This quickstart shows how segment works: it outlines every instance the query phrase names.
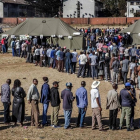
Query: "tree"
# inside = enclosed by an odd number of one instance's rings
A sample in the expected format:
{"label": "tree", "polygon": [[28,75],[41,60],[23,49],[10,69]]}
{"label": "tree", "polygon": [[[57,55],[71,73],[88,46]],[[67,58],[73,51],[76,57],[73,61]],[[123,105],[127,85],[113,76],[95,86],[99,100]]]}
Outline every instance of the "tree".
{"label": "tree", "polygon": [[126,8],[126,0],[102,0],[102,1],[104,4],[104,15],[107,17],[112,17],[113,16],[114,17],[125,16]]}
{"label": "tree", "polygon": [[62,6],[62,4],[61,0],[25,0],[27,3],[34,7],[35,7],[35,9],[41,13],[46,16],[51,16],[52,17],[57,15],[58,17],[60,10],[60,6]]}

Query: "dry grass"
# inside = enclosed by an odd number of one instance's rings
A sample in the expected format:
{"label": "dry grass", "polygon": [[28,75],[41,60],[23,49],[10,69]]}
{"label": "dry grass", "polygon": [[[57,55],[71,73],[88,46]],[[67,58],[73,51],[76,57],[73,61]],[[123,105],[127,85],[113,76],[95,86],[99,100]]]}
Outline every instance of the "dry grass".
{"label": "dry grass", "polygon": [[[92,111],[90,105],[90,89],[91,83],[94,81],[90,78],[86,78],[84,79],[87,83],[87,84],[86,88],[88,92],[89,105],[87,111],[85,123],[87,124],[87,129],[82,129],[76,128],[72,130],[64,130],[63,126],[64,122],[64,118],[63,113],[62,104],[61,102],[61,107],[59,115],[59,120],[62,127],[57,129],[54,129],[50,127],[44,127],[46,128],[40,130],[36,130],[35,128],[29,126],[30,121],[30,117],[31,107],[27,102],[25,97],[26,105],[26,122],[23,123],[29,127],[26,129],[19,127],[21,126],[13,127],[13,123],[10,127],[4,126],[3,121],[3,106],[1,102],[0,105],[0,140],[4,139],[7,140],[42,140],[40,139],[49,140],[60,140],[67,139],[74,140],[72,139],[80,140],[84,139],[85,140],[121,140],[129,139],[134,140],[138,140],[140,139],[140,135],[139,134],[140,130],[136,130],[133,132],[127,132],[125,128],[124,130],[112,131],[108,130],[107,132],[99,132],[98,130],[92,131],[91,128],[91,119]],[[0,82],[1,86],[5,82],[7,78],[11,78],[12,80],[11,88],[15,79],[20,79],[22,83],[22,86],[25,90],[27,92],[29,87],[32,83],[32,78],[37,78],[39,81],[38,89],[40,90],[43,83],[42,77],[44,76],[48,76],[49,78],[49,83],[51,87],[54,80],[60,81],[60,86],[59,91],[61,92],[65,87],[65,83],[68,82],[72,82],[74,86],[72,90],[75,95],[75,93],[76,89],[80,87],[80,83],[83,79],[79,78],[78,80],[76,76],[77,75],[68,75],[64,73],[60,73],[55,70],[52,69],[36,67],[32,64],[26,64],[24,59],[18,58],[13,58],[10,54],[6,54],[4,55],[0,54]],[[101,98],[103,111],[102,112],[103,119],[103,123],[107,129],[108,121],[108,110],[105,109],[107,92],[111,89],[111,87],[110,83],[101,82],[100,89]],[[72,125],[75,125],[77,119],[78,111],[77,106],[76,108],[76,104],[75,100],[73,104],[72,121]],[[135,124],[138,125],[139,112],[139,108],[140,104],[138,99],[137,107],[135,109],[136,114],[135,117],[136,121]],[[48,119],[50,120],[51,109],[50,105],[48,112]],[[41,115],[42,113],[42,104],[39,105],[40,111]],[[123,87],[124,86],[120,85],[118,91],[119,92]],[[120,117],[120,113],[119,112],[118,117],[119,118]],[[119,125],[119,120],[118,123]]]}

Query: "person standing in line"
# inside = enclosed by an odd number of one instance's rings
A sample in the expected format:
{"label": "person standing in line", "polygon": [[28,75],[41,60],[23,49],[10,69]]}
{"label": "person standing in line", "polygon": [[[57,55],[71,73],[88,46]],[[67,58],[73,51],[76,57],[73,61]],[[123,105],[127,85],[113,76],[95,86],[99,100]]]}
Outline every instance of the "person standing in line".
{"label": "person standing in line", "polygon": [[108,53],[106,53],[105,58],[105,76],[107,82],[108,80],[108,76],[110,80],[110,72],[109,68],[110,58]]}
{"label": "person standing in line", "polygon": [[117,57],[115,57],[115,61],[112,63],[113,75],[113,82],[111,83],[115,83],[115,78],[116,80],[116,84],[118,84],[118,77],[119,73],[120,63]]}
{"label": "person standing in line", "polygon": [[43,110],[42,123],[43,127],[44,126],[48,124],[47,119],[47,113],[49,105],[50,99],[50,87],[48,83],[49,79],[48,81],[48,77],[43,77],[44,84],[42,85],[41,92],[41,100],[40,101],[43,105]]}
{"label": "person standing in line", "polygon": [[12,53],[13,57],[17,54],[15,54],[15,50],[16,44],[15,39],[12,39],[11,45],[12,49]]}
{"label": "person standing in line", "polygon": [[43,48],[44,47],[40,46],[40,67],[43,67]]}
{"label": "person standing in line", "polygon": [[113,72],[112,65],[115,60],[115,54],[112,53],[112,56],[110,62],[110,72],[111,78],[111,82],[113,82]]}
{"label": "person standing in line", "polygon": [[122,75],[124,82],[124,84],[127,83],[127,78],[129,67],[129,61],[126,56],[124,60],[123,59],[121,66],[122,64]]}
{"label": "person standing in line", "polygon": [[112,85],[113,89],[108,92],[107,97],[107,101],[106,108],[109,109],[109,129],[116,130],[117,128],[116,123],[117,119],[117,115],[120,108],[119,97],[117,92],[118,86],[117,84],[114,84]]}
{"label": "person standing in line", "polygon": [[1,102],[3,103],[4,109],[4,122],[5,124],[9,124],[10,120],[9,121],[10,109],[11,102],[10,99],[10,89],[11,79],[7,79],[6,83],[1,86]]}
{"label": "person standing in line", "polygon": [[59,88],[59,82],[55,81],[53,83],[53,87],[51,89],[51,104],[52,108],[51,119],[51,126],[55,128],[59,128],[60,126],[58,124],[58,118],[60,107],[60,103],[61,103],[59,95],[58,86]]}
{"label": "person standing in line", "polygon": [[3,39],[1,41],[2,46],[2,50],[3,54],[6,53],[5,41],[5,37],[3,37]]}
{"label": "person standing in line", "polygon": [[76,49],[74,49],[72,53],[72,66],[74,74],[76,71],[76,66],[78,54],[76,51]]}
{"label": "person standing in line", "polygon": [[77,89],[76,94],[77,108],[78,106],[79,112],[77,122],[77,127],[83,128],[84,126],[84,121],[87,109],[88,103],[87,90],[85,89],[86,83],[87,82],[83,81],[81,83],[81,87]]}
{"label": "person standing in line", "polygon": [[48,62],[47,63],[48,67],[50,67],[50,63],[51,55],[52,47],[50,45],[49,49],[48,49],[46,54],[48,58]]}
{"label": "person standing in line", "polygon": [[80,55],[78,59],[80,61],[80,65],[77,76],[79,79],[79,75],[80,76],[84,78],[85,71],[86,61],[87,63],[87,58],[85,54],[84,54],[81,50]]}
{"label": "person standing in line", "polygon": [[134,82],[135,76],[135,72],[134,74],[135,70],[136,64],[134,59],[132,59],[132,62],[130,64],[130,80],[133,80]]}
{"label": "person standing in line", "polygon": [[131,90],[130,90],[133,100],[131,110],[130,123],[130,127],[133,131],[134,129],[134,118],[135,112],[135,108],[137,101],[136,95],[135,84],[133,80],[130,80],[131,88]]}
{"label": "person standing in line", "polygon": [[66,54],[65,55],[66,59],[65,64],[66,69],[66,73],[69,74],[69,70],[71,69],[71,74],[74,74],[72,64],[72,59],[71,61],[72,57],[72,54],[71,54],[69,49],[68,49]]}
{"label": "person standing in line", "polygon": [[120,99],[120,104],[122,108],[120,122],[120,130],[122,129],[123,123],[125,117],[126,115],[126,121],[127,131],[133,131],[130,127],[130,121],[131,113],[132,101],[133,103],[132,95],[130,91],[131,87],[131,84],[129,83],[125,83],[125,89],[122,89],[120,92],[119,101]]}
{"label": "person standing in line", "polygon": [[28,103],[31,104],[31,126],[36,126],[36,128],[40,128],[39,125],[39,116],[40,112],[39,114],[39,108],[38,103],[40,102],[38,102],[40,97],[39,94],[37,87],[38,83],[38,80],[37,79],[33,79],[33,83],[30,87],[28,91],[27,98]]}
{"label": "person standing in line", "polygon": [[25,115],[25,104],[24,99],[26,96],[26,94],[24,90],[21,86],[21,84],[20,79],[19,81],[18,79],[14,81],[14,85],[12,90],[12,94],[14,98],[13,100],[12,115],[12,120],[15,124],[16,127],[17,123],[18,122],[19,122],[21,127],[23,126],[23,123]]}
{"label": "person standing in line", "polygon": [[97,71],[97,59],[98,59],[96,55],[95,56],[95,52],[92,52],[93,55],[89,57],[90,59],[91,64],[90,62],[91,68],[91,72],[93,80],[94,80],[94,78],[95,76],[97,80],[98,76]]}
{"label": "person standing in line", "polygon": [[35,52],[36,62],[35,66],[37,66],[39,64],[40,60],[40,51],[39,46],[36,46]]}
{"label": "person standing in line", "polygon": [[99,131],[104,131],[102,124],[101,117],[101,112],[102,110],[101,105],[101,101],[99,92],[98,88],[100,84],[100,82],[98,81],[94,81],[91,86],[91,88],[92,88],[90,92],[91,96],[91,101],[92,115],[92,130],[95,130],[96,128],[96,120],[97,120],[99,128]]}
{"label": "person standing in line", "polygon": [[63,105],[64,113],[65,123],[64,128],[67,129],[71,128],[72,129],[71,125],[70,124],[71,117],[72,111],[72,102],[74,101],[75,97],[73,97],[73,93],[71,92],[73,85],[72,87],[72,83],[66,83],[66,87],[68,87],[62,91],[61,94],[61,99],[63,99]]}

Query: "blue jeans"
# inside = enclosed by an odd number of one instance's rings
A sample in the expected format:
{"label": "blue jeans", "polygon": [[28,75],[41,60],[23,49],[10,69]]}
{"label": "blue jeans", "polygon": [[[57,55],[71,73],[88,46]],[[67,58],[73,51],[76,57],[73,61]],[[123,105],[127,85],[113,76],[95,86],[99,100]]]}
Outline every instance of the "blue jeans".
{"label": "blue jeans", "polygon": [[43,110],[42,123],[44,126],[47,122],[47,112],[49,105],[50,104],[43,104]]}
{"label": "blue jeans", "polygon": [[12,48],[12,55],[15,56],[15,48]]}
{"label": "blue jeans", "polygon": [[2,49],[3,53],[6,53],[6,49],[5,45],[2,45]]}
{"label": "blue jeans", "polygon": [[97,78],[98,78],[97,73],[97,67],[95,65],[91,65],[91,72],[93,80],[95,76]]}
{"label": "blue jeans", "polygon": [[71,118],[72,110],[64,110],[64,114],[65,122],[64,128],[66,129],[70,126],[70,122]]}
{"label": "blue jeans", "polygon": [[84,126],[84,121],[86,113],[85,108],[79,108],[79,113],[77,121],[77,126],[81,125],[79,126],[82,127]]}
{"label": "blue jeans", "polygon": [[66,71],[68,74],[70,69],[71,69],[71,73],[74,73],[73,70],[72,64],[68,62],[68,64],[66,61]]}

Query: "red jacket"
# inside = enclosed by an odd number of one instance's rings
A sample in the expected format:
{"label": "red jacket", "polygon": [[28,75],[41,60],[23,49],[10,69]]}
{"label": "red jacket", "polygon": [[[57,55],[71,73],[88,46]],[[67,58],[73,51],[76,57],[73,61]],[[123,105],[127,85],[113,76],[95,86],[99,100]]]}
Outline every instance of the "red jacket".
{"label": "red jacket", "polygon": [[5,45],[5,39],[2,39],[1,42],[2,45]]}

